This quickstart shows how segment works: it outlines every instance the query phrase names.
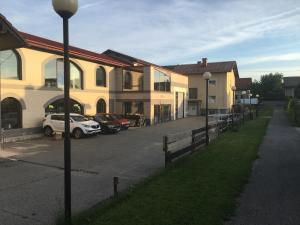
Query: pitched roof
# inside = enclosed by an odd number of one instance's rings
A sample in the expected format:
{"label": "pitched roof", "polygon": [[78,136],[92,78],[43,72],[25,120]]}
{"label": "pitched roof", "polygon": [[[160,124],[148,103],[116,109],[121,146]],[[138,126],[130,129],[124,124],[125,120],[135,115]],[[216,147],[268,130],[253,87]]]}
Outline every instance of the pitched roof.
{"label": "pitched roof", "polygon": [[115,59],[131,65],[127,68],[131,69],[129,68],[133,69],[134,67],[153,66],[157,68],[162,68],[160,69],[166,70],[171,72],[180,74],[185,75],[185,74],[177,72],[162,66],[160,66],[156,64],[139,59],[125,54],[123,53],[118,52],[114,50],[109,49],[105,51],[104,50],[103,54],[107,55]]}
{"label": "pitched roof", "polygon": [[240,91],[241,90],[249,90],[251,86],[252,82],[252,78],[237,78],[235,81],[236,90]]}
{"label": "pitched roof", "polygon": [[224,62],[217,62],[207,63],[207,66],[205,66],[201,63],[200,62],[195,64],[188,64],[174,65],[166,66],[164,67],[172,70],[176,72],[188,75],[201,74],[208,71],[212,73],[220,73],[229,72],[233,70],[234,70],[235,76],[238,77],[238,71],[236,61],[228,61]]}
{"label": "pitched roof", "polygon": [[0,30],[1,34],[0,39],[0,50],[5,50],[23,47],[24,45],[25,47],[26,43],[22,36],[19,33],[16,28],[14,28],[12,24],[1,14],[0,15]]}
{"label": "pitched roof", "polygon": [[294,76],[292,77],[285,77],[283,78],[284,82],[284,86],[287,87],[295,87],[300,84],[300,76]]}
{"label": "pitched roof", "polygon": [[[124,66],[128,66],[128,64],[122,62],[114,59],[104,54],[94,52],[79,48],[72,46],[69,47],[70,56],[75,58],[79,58],[84,60],[96,62],[98,63],[110,65],[123,67]],[[23,36],[27,43],[27,47],[31,48],[35,48],[60,54],[63,54],[63,45],[62,43],[51,40],[33,35],[27,33],[21,32],[19,33]]]}

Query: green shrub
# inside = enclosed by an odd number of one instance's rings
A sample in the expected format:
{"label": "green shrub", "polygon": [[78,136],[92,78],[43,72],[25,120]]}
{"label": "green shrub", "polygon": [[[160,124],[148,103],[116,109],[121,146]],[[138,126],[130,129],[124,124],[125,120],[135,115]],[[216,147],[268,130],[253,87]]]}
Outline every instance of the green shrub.
{"label": "green shrub", "polygon": [[288,117],[291,122],[294,126],[300,126],[300,101],[296,99],[290,99],[288,103],[287,111],[288,113]]}

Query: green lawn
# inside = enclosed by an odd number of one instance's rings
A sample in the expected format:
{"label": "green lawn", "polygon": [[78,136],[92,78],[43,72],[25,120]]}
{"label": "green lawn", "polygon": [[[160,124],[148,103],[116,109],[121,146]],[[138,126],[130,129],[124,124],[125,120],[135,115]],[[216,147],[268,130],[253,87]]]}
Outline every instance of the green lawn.
{"label": "green lawn", "polygon": [[250,173],[253,161],[257,158],[257,153],[258,147],[262,140],[272,112],[270,108],[260,114],[260,117],[253,121],[246,122],[238,132],[226,132],[204,149],[179,160],[168,168],[159,172],[155,175],[133,188],[120,195],[119,199],[111,199],[106,201],[93,209],[74,217],[74,225],[191,225],[195,224],[199,225],[220,225],[225,220],[231,216],[234,210],[236,198],[243,188],[246,183]]}

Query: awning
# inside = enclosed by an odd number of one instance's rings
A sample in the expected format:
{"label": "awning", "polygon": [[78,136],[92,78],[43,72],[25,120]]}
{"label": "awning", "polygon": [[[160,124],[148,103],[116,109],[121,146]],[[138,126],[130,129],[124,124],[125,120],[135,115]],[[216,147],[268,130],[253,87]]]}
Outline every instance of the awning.
{"label": "awning", "polygon": [[19,33],[5,17],[1,14],[0,15],[0,51],[3,50],[14,49],[18,48],[23,47],[26,45],[26,41],[23,38]]}

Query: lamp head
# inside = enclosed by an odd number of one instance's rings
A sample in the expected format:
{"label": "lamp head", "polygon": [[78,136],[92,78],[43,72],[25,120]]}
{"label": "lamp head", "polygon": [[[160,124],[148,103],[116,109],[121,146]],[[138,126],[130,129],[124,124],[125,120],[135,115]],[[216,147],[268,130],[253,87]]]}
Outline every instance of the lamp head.
{"label": "lamp head", "polygon": [[252,97],[252,93],[250,93],[249,96]]}
{"label": "lamp head", "polygon": [[213,75],[209,72],[205,72],[203,75],[204,79],[209,80],[212,76]]}
{"label": "lamp head", "polygon": [[232,86],[232,91],[235,91],[236,90],[236,86]]}
{"label": "lamp head", "polygon": [[77,12],[78,8],[78,0],[52,0],[52,3],[53,7],[57,14],[64,18],[69,18],[71,17]]}
{"label": "lamp head", "polygon": [[259,98],[261,96],[258,94],[257,93],[256,98]]}

